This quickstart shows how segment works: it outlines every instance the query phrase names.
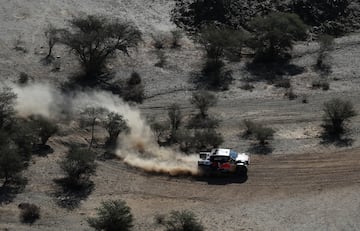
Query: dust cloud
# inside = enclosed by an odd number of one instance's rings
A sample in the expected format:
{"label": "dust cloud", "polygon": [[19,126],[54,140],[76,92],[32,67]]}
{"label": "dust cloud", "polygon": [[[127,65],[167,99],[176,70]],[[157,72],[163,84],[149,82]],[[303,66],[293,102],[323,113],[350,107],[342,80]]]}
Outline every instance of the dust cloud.
{"label": "dust cloud", "polygon": [[130,132],[119,137],[116,153],[125,163],[131,166],[142,169],[147,172],[166,174],[173,176],[182,175],[197,175],[197,170],[196,163],[197,157],[193,155],[188,156],[169,148],[161,147],[158,145],[150,128],[138,109],[129,105],[121,100],[118,96],[102,91],[93,91],[77,92],[70,95],[65,95],[48,84],[31,84],[24,86],[20,86],[12,84],[11,87],[17,95],[17,102],[15,108],[18,114],[25,117],[35,113],[53,119],[60,118],[65,111],[76,116],[83,110],[88,107],[100,107],[105,108],[111,112],[115,112],[123,116],[130,128]]}

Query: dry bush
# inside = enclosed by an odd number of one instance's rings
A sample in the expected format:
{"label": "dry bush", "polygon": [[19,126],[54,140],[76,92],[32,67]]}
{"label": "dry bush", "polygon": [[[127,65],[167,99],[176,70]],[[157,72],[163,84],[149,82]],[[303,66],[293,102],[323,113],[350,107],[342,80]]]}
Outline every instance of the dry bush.
{"label": "dry bush", "polygon": [[350,101],[344,100],[338,98],[334,98],[324,103],[324,109],[323,107],[324,112],[323,121],[322,127],[324,128],[324,133],[328,135],[336,138],[340,138],[344,134],[347,132],[346,126],[352,117],[356,116],[357,114],[352,103]]}
{"label": "dry bush", "polygon": [[287,89],[291,87],[291,84],[290,79],[279,79],[274,81],[276,82],[274,83],[275,87],[281,88],[285,88]]}
{"label": "dry bush", "polygon": [[330,89],[330,85],[328,81],[326,80],[313,80],[312,83],[312,89],[318,89],[320,88],[325,91]]}
{"label": "dry bush", "polygon": [[17,206],[21,209],[20,218],[21,222],[25,223],[29,223],[31,224],[33,223],[40,218],[40,209],[37,205],[28,203],[22,203]]}
{"label": "dry bush", "polygon": [[198,221],[196,216],[193,212],[186,210],[182,210],[184,211],[173,211],[170,213],[170,217],[167,219],[165,223],[166,231],[201,231],[205,230],[205,229],[202,224]]}
{"label": "dry bush", "polygon": [[251,91],[255,88],[254,85],[251,84],[247,82],[243,84],[240,86],[241,89]]}

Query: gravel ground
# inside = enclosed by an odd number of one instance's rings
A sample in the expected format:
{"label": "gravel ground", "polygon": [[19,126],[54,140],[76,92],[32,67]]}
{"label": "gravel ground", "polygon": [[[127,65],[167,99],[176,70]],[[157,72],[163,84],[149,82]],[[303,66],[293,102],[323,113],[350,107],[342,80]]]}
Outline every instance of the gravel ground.
{"label": "gravel ground", "polygon": [[[0,205],[0,230],[89,230],[85,218],[93,215],[102,200],[122,198],[130,205],[136,219],[135,230],[162,230],[153,222],[154,214],[166,213],[174,209],[188,209],[195,212],[208,230],[360,230],[360,224],[360,148],[360,116],[355,117],[352,121],[352,146],[321,145],[320,130],[323,103],[333,97],[339,97],[351,100],[360,112],[360,77],[360,35],[354,34],[336,40],[335,50],[331,52],[333,72],[328,78],[330,91],[310,90],[311,82],[318,77],[312,70],[318,47],[316,43],[298,44],[294,50],[294,64],[304,68],[304,73],[290,77],[294,92],[300,96],[292,102],[284,97],[285,90],[271,86],[264,81],[254,82],[255,89],[251,92],[240,89],[243,79],[250,77],[245,68],[246,59],[240,63],[230,63],[229,67],[234,70],[235,80],[228,91],[217,93],[219,100],[218,105],[209,112],[221,120],[220,132],[225,136],[224,146],[233,148],[239,151],[250,151],[252,163],[245,182],[229,179],[174,178],[149,175],[125,166],[119,161],[99,162],[98,174],[93,177],[95,188],[88,198],[81,201],[79,208],[70,211],[56,206],[53,195],[55,188],[53,179],[62,176],[57,163],[67,150],[63,144],[69,140],[86,141],[78,134],[51,138],[50,144],[56,151],[47,157],[36,157],[24,174],[29,180],[24,192],[18,194],[12,203]],[[61,71],[52,73],[51,66],[44,67],[39,60],[47,54],[43,32],[49,22],[61,28],[71,16],[81,14],[99,14],[131,20],[143,31],[145,38],[138,51],[133,51],[131,58],[120,56],[110,64],[118,78],[127,77],[134,70],[138,71],[144,79],[147,100],[139,107],[144,116],[153,116],[160,120],[165,120],[167,106],[175,102],[180,104],[184,114],[195,113],[189,102],[194,87],[189,81],[189,77],[202,63],[202,52],[186,38],[182,40],[183,47],[179,50],[166,49],[167,63],[164,68],[154,67],[156,56],[151,44],[151,33],[167,33],[175,27],[170,21],[169,12],[174,2],[163,0],[108,0],[104,1],[86,0],[71,1],[67,0],[39,0],[35,2],[28,0],[4,0],[0,7],[0,74],[4,80],[15,81],[21,72],[27,73],[37,81],[47,81],[57,85],[76,73],[77,64],[63,47],[57,47],[54,52],[61,59]],[[272,155],[258,155],[250,149],[252,142],[238,137],[242,133],[241,123],[242,119],[253,119],[274,128],[276,132],[274,139],[271,143]],[[17,205],[22,202],[31,202],[41,206],[41,219],[31,226],[21,224],[18,217],[19,213]],[[305,105],[300,101],[305,94],[310,102]],[[15,45],[27,51],[14,50]]]}

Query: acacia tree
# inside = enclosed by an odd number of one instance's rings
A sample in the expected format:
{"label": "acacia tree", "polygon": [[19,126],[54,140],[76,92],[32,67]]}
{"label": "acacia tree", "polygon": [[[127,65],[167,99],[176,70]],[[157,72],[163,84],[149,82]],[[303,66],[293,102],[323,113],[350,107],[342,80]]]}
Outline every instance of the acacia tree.
{"label": "acacia tree", "polygon": [[105,122],[105,127],[109,135],[108,139],[107,139],[106,143],[108,146],[112,146],[116,145],[118,136],[123,132],[128,132],[130,129],[127,124],[125,120],[124,121],[123,116],[113,112],[109,113]]}
{"label": "acacia tree", "polygon": [[233,52],[240,53],[244,41],[246,37],[245,32],[241,30],[234,30],[229,28],[225,26],[217,26],[213,24],[209,24],[202,28],[200,32],[199,41],[205,49],[207,54],[207,58],[212,59],[216,61],[220,61],[220,59],[224,56],[226,52]]}
{"label": "acacia tree", "polygon": [[258,17],[253,20],[250,24],[253,31],[254,35],[250,43],[255,48],[256,54],[256,60],[263,61],[272,61],[280,58],[284,58],[292,48],[294,41],[303,39],[306,37],[307,27],[302,21],[297,14],[287,13],[275,12],[263,17]]}
{"label": "acacia tree", "polygon": [[106,63],[110,57],[114,55],[116,51],[120,51],[128,55],[128,49],[136,46],[141,40],[141,32],[133,25],[127,22],[122,22],[118,20],[110,20],[103,17],[90,15],[83,17],[78,17],[70,20],[71,30],[65,30],[62,40],[62,43],[69,47],[71,51],[73,51],[78,58],[84,70],[86,79],[92,81],[99,80],[101,73],[106,70]]}

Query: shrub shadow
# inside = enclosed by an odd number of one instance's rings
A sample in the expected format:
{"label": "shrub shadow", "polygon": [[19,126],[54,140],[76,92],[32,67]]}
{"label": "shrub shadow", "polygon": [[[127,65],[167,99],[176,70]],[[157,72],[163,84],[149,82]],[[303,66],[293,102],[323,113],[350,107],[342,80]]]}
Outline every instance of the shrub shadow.
{"label": "shrub shadow", "polygon": [[346,137],[344,137],[336,135],[329,134],[325,132],[324,131],[321,135],[321,139],[320,144],[325,145],[334,145],[338,147],[348,147],[353,145],[354,139],[344,136]]}
{"label": "shrub shadow", "polygon": [[300,74],[304,72],[306,68],[292,64],[288,62],[251,62],[246,64],[246,70],[251,74],[253,78],[250,80],[257,81],[265,80],[271,82],[284,76],[292,76]]}
{"label": "shrub shadow", "polygon": [[67,179],[69,178],[62,178],[60,179],[54,179],[54,181],[57,185],[55,191],[52,196],[53,196],[57,205],[63,208],[65,208],[69,210],[72,210],[80,206],[81,202],[82,201],[86,199],[91,193],[94,189],[94,184],[91,180],[84,181],[78,184],[73,184]]}
{"label": "shrub shadow", "polygon": [[35,154],[41,156],[47,156],[49,154],[53,153],[54,151],[55,150],[48,145],[38,144],[36,145],[34,145],[32,151]]}
{"label": "shrub shadow", "polygon": [[252,144],[247,150],[247,152],[257,154],[265,155],[269,154],[273,152],[273,148],[272,147],[268,145]]}
{"label": "shrub shadow", "polygon": [[17,177],[17,178],[13,180],[7,184],[0,187],[0,205],[11,203],[15,198],[17,194],[21,193],[24,190],[27,183],[27,179],[22,177]]}

